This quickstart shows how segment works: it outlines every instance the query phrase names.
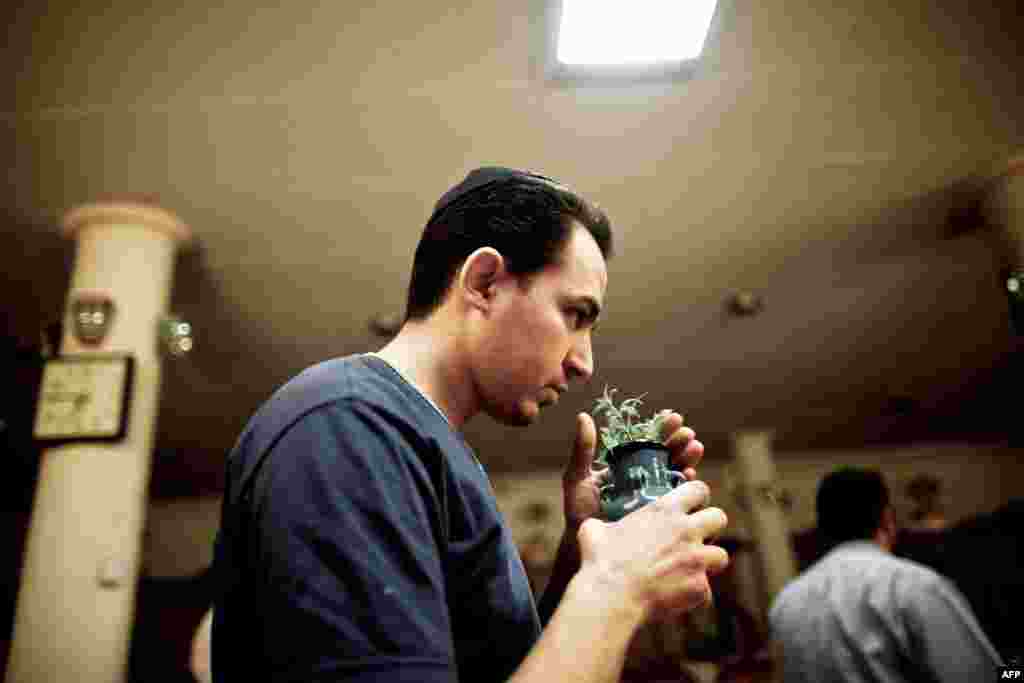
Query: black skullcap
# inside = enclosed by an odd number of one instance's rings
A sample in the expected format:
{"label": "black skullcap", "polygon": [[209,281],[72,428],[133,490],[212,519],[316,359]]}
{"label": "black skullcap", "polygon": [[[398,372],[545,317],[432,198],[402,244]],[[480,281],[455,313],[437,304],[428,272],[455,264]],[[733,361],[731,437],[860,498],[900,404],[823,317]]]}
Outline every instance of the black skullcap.
{"label": "black skullcap", "polygon": [[525,171],[502,167],[493,166],[477,168],[469,172],[465,179],[445,192],[435,206],[430,221],[451,204],[462,197],[488,186],[511,180],[540,182],[562,186],[559,182],[548,177]]}

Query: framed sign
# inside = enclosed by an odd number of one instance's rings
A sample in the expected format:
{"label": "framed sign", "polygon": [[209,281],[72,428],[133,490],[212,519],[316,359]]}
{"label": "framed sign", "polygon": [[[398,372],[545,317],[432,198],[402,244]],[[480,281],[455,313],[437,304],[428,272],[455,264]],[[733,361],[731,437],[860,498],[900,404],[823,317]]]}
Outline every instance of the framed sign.
{"label": "framed sign", "polygon": [[134,357],[126,354],[83,354],[57,357],[45,360],[36,409],[33,433],[35,440],[43,442],[92,441],[118,441],[126,434],[134,370]]}

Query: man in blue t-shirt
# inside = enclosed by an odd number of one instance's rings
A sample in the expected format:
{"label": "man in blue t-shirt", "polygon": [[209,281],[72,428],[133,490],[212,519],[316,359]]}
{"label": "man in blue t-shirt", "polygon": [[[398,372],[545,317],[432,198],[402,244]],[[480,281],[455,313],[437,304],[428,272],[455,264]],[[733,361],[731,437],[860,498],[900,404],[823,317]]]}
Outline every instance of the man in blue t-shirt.
{"label": "man in blue t-shirt", "polygon": [[615,524],[598,521],[601,474],[592,470],[597,431],[589,414],[578,415],[576,442],[564,475],[565,531],[547,591],[536,606],[519,558],[480,463],[462,435],[463,426],[480,411],[507,425],[529,425],[576,380],[592,376],[591,335],[605,296],[612,233],[605,213],[557,182],[535,174],[495,167],[476,169],[440,199],[416,249],[404,326],[380,352],[333,359],[309,368],[280,388],[253,416],[228,459],[226,488],[213,568],[218,584],[212,632],[214,681],[386,681],[418,683],[465,681],[612,681],[621,673],[626,647],[639,625],[657,613],[690,609],[710,599],[707,573],[722,570],[729,560],[723,549],[703,542],[725,528],[725,514],[706,505],[709,489],[694,476],[704,449],[677,413],[665,421],[663,438],[689,481],[668,495]]}

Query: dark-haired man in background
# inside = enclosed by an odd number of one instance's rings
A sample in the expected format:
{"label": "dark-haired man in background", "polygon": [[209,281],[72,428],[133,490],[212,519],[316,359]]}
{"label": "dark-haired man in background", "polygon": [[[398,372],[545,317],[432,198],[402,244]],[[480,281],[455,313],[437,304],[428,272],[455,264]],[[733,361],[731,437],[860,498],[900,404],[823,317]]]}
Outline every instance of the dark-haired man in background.
{"label": "dark-haired man in background", "polygon": [[923,565],[890,555],[897,529],[886,483],[878,471],[843,467],[827,475],[820,484],[816,498],[818,530],[831,548],[828,553],[790,583],[776,596],[769,614],[772,638],[781,650],[783,679],[787,683],[835,682],[854,683],[960,682],[992,680],[1000,659],[978,624],[966,601],[950,581]]}
{"label": "dark-haired man in background", "polygon": [[666,422],[663,436],[690,482],[614,525],[598,521],[600,476],[592,470],[597,430],[588,414],[578,415],[576,440],[563,480],[566,528],[551,580],[538,608],[483,468],[460,431],[480,411],[507,425],[529,425],[575,381],[592,376],[591,332],[604,302],[612,237],[608,219],[598,208],[549,178],[503,168],[478,168],[440,199],[416,249],[404,327],[380,352],[333,359],[309,368],[278,390],[251,419],[228,459],[226,489],[213,569],[220,587],[215,601],[212,648],[214,681],[378,681],[423,683],[465,681],[617,681],[628,643],[641,622],[658,612],[690,609],[710,599],[707,574],[724,568],[729,558],[723,549],[703,543],[727,524],[722,510],[706,507],[708,488],[693,477],[704,448],[675,413]]}

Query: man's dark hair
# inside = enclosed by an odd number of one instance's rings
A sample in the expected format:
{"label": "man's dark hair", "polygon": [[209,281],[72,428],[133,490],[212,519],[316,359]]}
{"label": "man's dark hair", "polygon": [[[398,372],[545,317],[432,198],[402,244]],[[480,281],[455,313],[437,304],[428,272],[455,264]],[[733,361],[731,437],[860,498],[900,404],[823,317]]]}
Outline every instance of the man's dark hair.
{"label": "man's dark hair", "polygon": [[479,247],[492,247],[502,255],[509,272],[520,277],[520,284],[525,288],[529,286],[531,276],[558,261],[577,221],[591,233],[606,261],[611,256],[612,242],[610,222],[601,209],[569,189],[550,179],[520,171],[492,167],[472,171],[463,182],[444,195],[427,224],[416,249],[406,308],[406,320],[424,320],[441,305],[459,267]]}
{"label": "man's dark hair", "polygon": [[872,538],[881,525],[883,513],[890,501],[888,488],[880,471],[850,467],[844,467],[830,473],[824,477],[819,486],[816,500],[818,528],[828,546],[851,540]]}

